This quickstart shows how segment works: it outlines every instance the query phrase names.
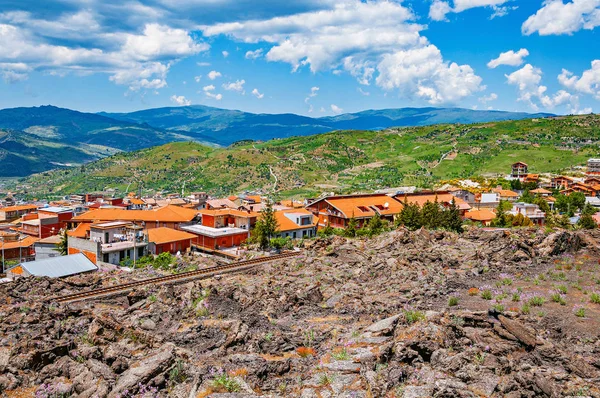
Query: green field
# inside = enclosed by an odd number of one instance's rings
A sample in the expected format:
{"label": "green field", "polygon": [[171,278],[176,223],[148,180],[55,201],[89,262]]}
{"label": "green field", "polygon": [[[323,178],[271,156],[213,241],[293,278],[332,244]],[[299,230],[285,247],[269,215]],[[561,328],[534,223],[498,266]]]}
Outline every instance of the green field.
{"label": "green field", "polygon": [[[186,192],[201,190],[220,195],[249,190],[274,191],[282,197],[314,195],[323,192],[345,193],[405,185],[432,186],[444,180],[482,176],[492,177],[509,173],[511,164],[518,160],[528,162],[532,173],[562,172],[584,164],[588,158],[598,156],[600,152],[600,117],[592,115],[464,125],[443,125],[388,129],[384,131],[339,131],[308,137],[295,137],[264,142],[244,142],[222,149],[210,148],[194,142],[178,142],[139,151],[118,154],[80,167],[38,174],[19,181],[20,188],[37,197],[53,196],[76,192],[101,191],[110,189],[136,191],[141,187],[144,193],[159,191],[180,192],[184,185]],[[444,154],[455,153],[454,160],[440,160]]]}

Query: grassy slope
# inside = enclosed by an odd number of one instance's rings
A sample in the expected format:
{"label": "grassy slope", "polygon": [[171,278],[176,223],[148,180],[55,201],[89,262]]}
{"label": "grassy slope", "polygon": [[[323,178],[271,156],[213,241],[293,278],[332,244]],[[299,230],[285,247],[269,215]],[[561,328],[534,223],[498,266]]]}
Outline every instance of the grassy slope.
{"label": "grassy slope", "polygon": [[[37,194],[48,193],[47,187],[54,187],[54,193],[65,193],[116,188],[123,190],[131,183],[130,190],[136,189],[141,180],[145,189],[180,191],[185,180],[187,190],[206,190],[217,195],[244,190],[272,189],[275,181],[271,171],[278,177],[277,190],[282,196],[303,195],[326,191],[347,192],[410,184],[427,186],[439,180],[509,172],[511,163],[517,160],[528,162],[532,172],[559,172],[577,165],[583,165],[589,157],[598,156],[600,139],[600,118],[595,116],[540,119],[468,125],[441,125],[425,127],[394,129],[379,132],[363,131],[342,131],[308,137],[296,137],[259,143],[247,143],[224,149],[209,148],[195,143],[180,142],[129,153],[121,153],[80,168],[41,174],[27,179],[28,190]],[[438,162],[442,155],[454,151],[458,153],[457,159]]]}

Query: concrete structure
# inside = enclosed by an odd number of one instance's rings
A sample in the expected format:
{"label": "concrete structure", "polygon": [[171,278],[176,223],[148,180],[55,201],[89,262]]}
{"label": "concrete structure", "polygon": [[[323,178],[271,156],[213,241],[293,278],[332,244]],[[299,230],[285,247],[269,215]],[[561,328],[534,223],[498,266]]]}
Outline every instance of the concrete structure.
{"label": "concrete structure", "polygon": [[528,172],[528,166],[526,163],[522,162],[517,162],[512,165],[512,170],[511,177],[516,178],[524,178],[527,176]]}
{"label": "concrete structure", "polygon": [[40,208],[37,213],[31,213],[27,214],[22,217],[21,227],[20,231],[25,234],[42,239],[58,234],[61,229],[65,229],[73,217],[74,215],[74,209],[67,207],[48,207],[46,208]]}
{"label": "concrete structure", "polygon": [[120,265],[120,262],[126,259],[136,260],[146,255],[148,243],[142,227],[129,222],[117,221],[113,222],[94,224],[90,225],[89,238],[82,238],[69,235],[68,242],[68,254],[82,253],[95,264],[104,263],[116,265]]}
{"label": "concrete structure", "polygon": [[529,218],[534,224],[539,225],[543,225],[545,220],[545,212],[541,211],[538,205],[526,203],[519,202],[513,204],[513,209],[507,213],[515,215],[521,214],[525,217]]}
{"label": "concrete structure", "polygon": [[84,222],[89,223],[98,222],[125,221],[134,222],[142,226],[146,229],[165,227],[177,229],[182,225],[190,224],[195,220],[199,218],[199,212],[192,209],[188,209],[177,206],[167,206],[150,210],[132,210],[109,208],[100,208],[95,210],[91,210],[81,215],[74,217],[72,221],[76,223]]}
{"label": "concrete structure", "polygon": [[589,159],[587,163],[587,174],[590,175],[600,175],[600,158],[595,158],[593,159]]}
{"label": "concrete structure", "polygon": [[7,276],[10,278],[31,276],[59,278],[97,270],[97,266],[82,254],[76,254],[68,256],[62,256],[58,258],[53,258],[25,263],[23,263],[7,271]]}
{"label": "concrete structure", "polygon": [[497,208],[500,202],[500,198],[499,193],[493,192],[491,193],[483,193],[476,196],[476,201],[474,207],[478,209],[482,209],[486,208],[488,209]]}
{"label": "concrete structure", "polygon": [[41,239],[34,243],[35,255],[35,260],[37,261],[61,256],[58,250],[58,246],[61,241],[61,236],[55,235],[42,239]]}
{"label": "concrete structure", "polygon": [[249,230],[243,228],[233,227],[226,227],[216,228],[198,224],[198,225],[185,226],[180,229],[195,235],[195,238],[191,241],[194,245],[204,249],[215,250],[239,246],[249,238],[250,234]]}

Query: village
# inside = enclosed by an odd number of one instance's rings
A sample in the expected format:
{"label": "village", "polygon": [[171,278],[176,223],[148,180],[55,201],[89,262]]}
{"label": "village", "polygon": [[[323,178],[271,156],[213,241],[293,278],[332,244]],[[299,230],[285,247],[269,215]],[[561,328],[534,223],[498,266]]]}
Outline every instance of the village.
{"label": "village", "polygon": [[[243,259],[257,225],[267,212],[273,219],[273,228],[267,239],[279,239],[279,245],[266,245],[261,249],[281,248],[283,241],[290,249],[298,242],[334,231],[366,228],[373,219],[389,225],[406,225],[400,219],[406,206],[422,209],[433,204],[441,210],[454,209],[464,225],[483,228],[533,227],[596,228],[600,221],[600,159],[590,159],[584,172],[577,176],[542,176],[530,172],[531,165],[517,161],[499,185],[487,188],[471,180],[441,186],[434,190],[418,190],[414,187],[388,188],[372,193],[341,195],[330,194],[315,198],[273,201],[266,195],[248,193],[216,199],[201,191],[189,195],[171,194],[143,197],[130,193],[123,197],[111,197],[98,193],[73,194],[58,201],[46,202],[40,201],[20,202],[9,194],[2,200],[0,210],[0,246],[4,281],[28,275],[59,277],[100,270],[131,269],[151,258],[162,255],[181,256],[185,254],[200,256],[216,256],[232,260]],[[428,226],[425,220],[417,226]]]}

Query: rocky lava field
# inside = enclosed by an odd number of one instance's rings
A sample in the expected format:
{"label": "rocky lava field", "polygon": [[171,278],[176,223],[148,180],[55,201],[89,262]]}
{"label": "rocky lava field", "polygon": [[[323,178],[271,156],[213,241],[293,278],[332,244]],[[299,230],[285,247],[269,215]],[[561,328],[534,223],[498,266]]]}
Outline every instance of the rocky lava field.
{"label": "rocky lava field", "polygon": [[123,296],[68,304],[54,304],[46,298],[112,284],[127,278],[143,278],[144,272],[90,274],[59,280],[29,278],[0,285],[0,392],[5,397],[251,397],[529,397],[600,396],[600,252],[598,232],[544,232],[540,230],[470,230],[461,235],[445,232],[399,230],[371,239],[332,238],[306,241],[301,255],[290,260],[261,265],[250,271],[172,286],[145,287]]}

